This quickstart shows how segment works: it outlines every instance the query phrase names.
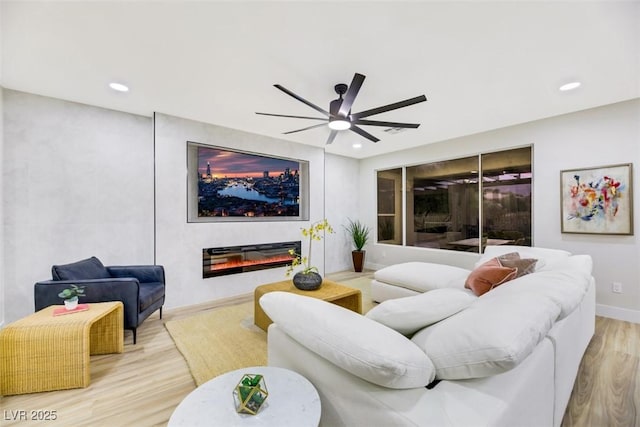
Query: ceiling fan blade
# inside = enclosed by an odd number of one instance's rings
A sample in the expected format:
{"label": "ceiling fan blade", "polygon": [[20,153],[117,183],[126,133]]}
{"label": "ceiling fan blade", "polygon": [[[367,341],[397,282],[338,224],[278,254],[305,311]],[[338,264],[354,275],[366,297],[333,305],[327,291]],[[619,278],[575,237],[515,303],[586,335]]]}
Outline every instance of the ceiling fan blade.
{"label": "ceiling fan blade", "polygon": [[338,132],[339,131],[333,130],[332,130],[328,138],[326,143],[327,145],[331,144],[334,140]]}
{"label": "ceiling fan blade", "polygon": [[352,125],[349,129],[354,132],[366,138],[375,143],[376,142],[380,141],[379,139],[355,125],[352,124]]}
{"label": "ceiling fan blade", "polygon": [[322,126],[326,126],[325,122],[320,124],[309,126],[304,128],[286,132],[282,133],[285,134],[289,134],[303,131],[308,130],[315,128],[321,127]]}
{"label": "ceiling fan blade", "polygon": [[297,95],[289,90],[278,84],[273,85],[280,90],[301,102],[305,104],[328,117],[329,113],[325,110],[314,104]]}
{"label": "ceiling fan blade", "polygon": [[355,73],[351,83],[349,86],[339,110],[338,115],[342,117],[346,117],[349,113],[357,95],[364,81],[365,76],[357,73]]}
{"label": "ceiling fan blade", "polygon": [[381,126],[385,127],[400,128],[418,128],[421,124],[409,123],[402,123],[394,122],[380,121],[368,120],[353,120],[351,124],[362,125]]}
{"label": "ceiling fan blade", "polygon": [[306,119],[317,120],[327,121],[327,118],[322,118],[305,116],[289,115],[280,114],[268,113],[257,112],[254,114],[269,116],[283,117],[292,118]]}
{"label": "ceiling fan blade", "polygon": [[353,114],[351,116],[352,120],[354,120],[389,111],[401,108],[412,105],[418,103],[426,101],[427,99],[425,95],[420,96],[390,104],[372,109]]}

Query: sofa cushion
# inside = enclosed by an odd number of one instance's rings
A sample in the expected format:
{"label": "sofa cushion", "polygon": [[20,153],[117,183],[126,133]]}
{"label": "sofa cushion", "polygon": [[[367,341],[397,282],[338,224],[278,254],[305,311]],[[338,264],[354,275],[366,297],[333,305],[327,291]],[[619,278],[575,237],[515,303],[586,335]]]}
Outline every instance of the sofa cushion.
{"label": "sofa cushion", "polygon": [[493,258],[479,266],[470,273],[465,282],[465,288],[471,289],[475,295],[480,296],[488,292],[494,288],[517,277],[517,268],[513,267],[506,267],[502,266],[498,258]]}
{"label": "sofa cushion", "polygon": [[109,278],[111,277],[109,273],[101,261],[94,256],[90,258],[72,263],[63,265],[56,265],[52,266],[52,276],[54,280],[83,280]]}
{"label": "sofa cushion", "polygon": [[591,275],[593,267],[593,263],[592,259],[590,255],[573,255],[561,260],[554,266],[556,270],[577,270],[583,272],[584,274]]}
{"label": "sofa cushion", "polygon": [[564,318],[571,314],[580,303],[587,292],[592,279],[590,272],[590,256],[585,256],[575,260],[573,256],[555,265],[554,270],[544,270],[514,280],[484,295],[482,299],[501,298],[506,295],[517,296],[525,300],[530,299],[532,294],[543,296],[553,302],[560,310],[559,320]]}
{"label": "sofa cushion", "polygon": [[496,246],[487,246],[485,249],[483,254],[475,265],[477,267],[491,259],[507,253],[518,252],[521,258],[533,258],[538,260],[535,267],[536,271],[552,268],[555,263],[569,257],[571,253],[563,250],[555,249],[508,245],[500,245]]}
{"label": "sofa cushion", "polygon": [[382,386],[397,389],[415,388],[427,385],[434,379],[434,366],[421,349],[401,334],[379,323],[344,308],[315,298],[284,292],[271,292],[262,296],[259,301],[266,314],[285,332],[300,344],[345,370],[363,379]]}
{"label": "sofa cushion", "polygon": [[145,310],[151,306],[157,301],[161,299],[165,296],[165,288],[163,283],[159,282],[149,282],[145,283],[139,283],[139,305],[140,303],[139,311],[141,312]]}
{"label": "sofa cushion", "polygon": [[410,335],[423,328],[450,316],[469,306],[477,298],[471,292],[452,288],[443,288],[413,296],[388,300],[381,303],[370,310],[365,316],[385,325],[405,335]]}
{"label": "sofa cushion", "polygon": [[508,283],[478,299],[465,309],[433,325],[419,331],[412,337],[412,341],[425,351],[435,366],[437,379],[461,379],[486,377],[510,370],[523,361],[546,335],[557,319],[560,309],[551,299],[542,294],[530,293],[499,293],[502,288],[515,289],[517,281],[536,275],[532,274]]}
{"label": "sofa cushion", "polygon": [[374,273],[375,280],[392,285],[398,286],[419,292],[425,292],[430,290],[451,287],[463,288],[466,277],[470,274],[470,270],[449,265],[421,262],[408,262],[393,265],[380,269]]}

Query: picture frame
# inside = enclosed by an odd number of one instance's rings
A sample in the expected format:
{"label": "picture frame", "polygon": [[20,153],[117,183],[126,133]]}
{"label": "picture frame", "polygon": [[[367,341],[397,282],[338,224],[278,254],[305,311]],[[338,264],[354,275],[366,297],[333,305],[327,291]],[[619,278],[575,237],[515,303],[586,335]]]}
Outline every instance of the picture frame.
{"label": "picture frame", "polygon": [[564,170],[560,171],[561,201],[561,233],[617,235],[633,235],[633,206],[632,163],[596,167]]}

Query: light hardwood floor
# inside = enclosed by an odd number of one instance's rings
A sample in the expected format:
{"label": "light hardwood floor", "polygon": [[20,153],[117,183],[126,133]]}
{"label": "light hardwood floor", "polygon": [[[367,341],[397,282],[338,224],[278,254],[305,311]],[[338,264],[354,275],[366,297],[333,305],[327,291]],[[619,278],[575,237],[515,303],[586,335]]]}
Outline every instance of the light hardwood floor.
{"label": "light hardwood floor", "polygon": [[595,427],[640,426],[640,325],[596,316],[596,331],[583,358],[568,407],[563,420],[562,427],[591,426]]}
{"label": "light hardwood floor", "polygon": [[[91,384],[87,388],[4,397],[0,398],[0,426],[50,425],[61,426],[165,426],[178,403],[196,387],[187,365],[165,328],[163,322],[221,306],[252,300],[252,295],[248,294],[222,301],[166,311],[161,321],[156,313],[144,322],[138,332],[138,343],[133,345],[130,331],[125,333],[125,352],[117,355],[93,356],[91,362]],[[563,421],[562,427],[613,427],[640,426],[639,408],[640,404],[640,325],[598,317],[596,321],[596,333],[585,354],[569,405]],[[346,272],[329,275],[330,280],[338,281],[370,275],[371,272],[357,273]],[[46,411],[55,412],[56,421],[34,421],[33,416],[45,415]]]}

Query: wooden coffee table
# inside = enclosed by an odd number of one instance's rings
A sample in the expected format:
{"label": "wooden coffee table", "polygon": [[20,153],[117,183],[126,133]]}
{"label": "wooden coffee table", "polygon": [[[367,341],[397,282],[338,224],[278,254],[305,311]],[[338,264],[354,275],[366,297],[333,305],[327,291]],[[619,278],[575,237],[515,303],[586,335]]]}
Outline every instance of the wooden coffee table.
{"label": "wooden coffee table", "polygon": [[254,321],[255,325],[266,331],[272,321],[264,312],[259,304],[259,300],[261,296],[269,292],[278,291],[290,292],[300,295],[307,296],[327,301],[353,311],[362,315],[362,298],[360,289],[351,288],[325,279],[319,289],[310,291],[301,290],[296,288],[291,280],[284,281],[258,286],[254,292]]}

